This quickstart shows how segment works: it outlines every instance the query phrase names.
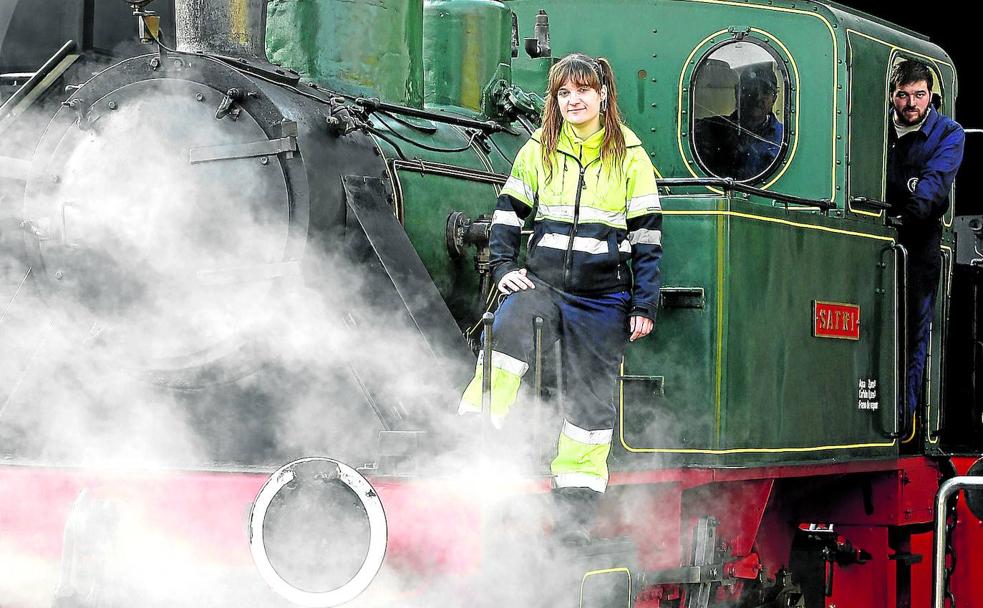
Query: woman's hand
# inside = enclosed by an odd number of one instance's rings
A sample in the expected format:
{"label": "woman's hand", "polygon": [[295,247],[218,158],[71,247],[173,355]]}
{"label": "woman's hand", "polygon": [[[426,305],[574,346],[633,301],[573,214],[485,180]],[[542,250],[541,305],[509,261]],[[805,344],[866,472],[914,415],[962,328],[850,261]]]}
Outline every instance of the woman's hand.
{"label": "woman's hand", "polygon": [[536,287],[526,275],[528,271],[524,268],[508,272],[503,276],[498,285],[499,291],[504,294],[509,294],[520,290],[533,289]]}
{"label": "woman's hand", "polygon": [[629,340],[633,342],[649,334],[654,327],[654,323],[651,319],[644,317],[635,315],[630,317],[630,328],[631,334]]}

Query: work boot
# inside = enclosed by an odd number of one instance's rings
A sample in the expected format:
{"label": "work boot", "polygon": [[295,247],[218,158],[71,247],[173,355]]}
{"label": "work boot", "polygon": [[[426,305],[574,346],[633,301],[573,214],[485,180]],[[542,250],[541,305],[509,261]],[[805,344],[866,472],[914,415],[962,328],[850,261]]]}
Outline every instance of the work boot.
{"label": "work boot", "polygon": [[598,506],[598,502],[602,494],[588,488],[574,487],[552,489],[552,493],[554,501],[554,536],[562,544],[566,546],[582,546],[590,543],[591,539],[590,532],[594,522]]}

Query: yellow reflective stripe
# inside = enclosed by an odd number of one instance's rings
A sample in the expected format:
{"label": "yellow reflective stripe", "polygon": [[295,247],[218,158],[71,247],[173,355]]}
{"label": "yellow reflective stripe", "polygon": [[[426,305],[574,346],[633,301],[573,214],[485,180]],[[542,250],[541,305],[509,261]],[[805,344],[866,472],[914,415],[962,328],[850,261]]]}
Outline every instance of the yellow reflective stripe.
{"label": "yellow reflective stripe", "polygon": [[[515,375],[520,376],[524,375],[528,369],[528,364],[516,358],[501,352],[492,350],[492,360],[491,364],[493,368],[503,370]],[[483,360],[484,351],[479,352],[478,362],[479,370]]]}
{"label": "yellow reflective stripe", "polygon": [[514,176],[510,176],[503,187],[502,194],[511,195],[532,207],[535,197],[535,193],[534,189],[518,178]]}
{"label": "yellow reflective stripe", "polygon": [[497,210],[493,212],[492,225],[502,225],[518,227],[522,228],[523,222],[514,211]]}
{"label": "yellow reflective stripe", "polygon": [[661,240],[662,234],[660,230],[640,229],[629,233],[629,240],[632,245],[639,244],[661,245]]}
{"label": "yellow reflective stripe", "polygon": [[[490,381],[491,387],[491,420],[494,426],[501,428],[504,420],[516,399],[521,382],[521,374],[516,374],[504,369],[494,366],[498,353],[493,352],[493,367]],[[464,392],[458,410],[458,415],[480,413],[482,409],[482,379],[483,373],[482,362],[479,358],[476,368],[475,375]]]}
{"label": "yellow reflective stripe", "polygon": [[[601,443],[586,443],[570,437],[567,433],[570,428],[565,420],[564,431],[559,436],[557,444],[557,454],[551,464],[555,487],[587,487],[602,493],[606,487],[608,476],[607,460],[611,445],[610,440],[612,431],[606,430],[595,433],[607,434],[608,441]],[[578,429],[587,434],[584,438],[596,440],[600,438],[591,434],[594,432]]]}
{"label": "yellow reflective stripe", "polygon": [[574,205],[549,205],[540,200],[537,214],[537,219],[541,219],[547,216],[551,219],[558,219],[566,221],[572,221],[574,209]]}
{"label": "yellow reflective stripe", "polygon": [[[608,242],[597,239],[588,237],[574,237],[573,242],[573,250],[587,253],[593,255],[605,254],[609,252]],[[554,249],[565,250],[569,247],[570,237],[567,235],[552,233],[546,233],[538,242],[537,247],[542,247]]]}
{"label": "yellow reflective stripe", "polygon": [[610,443],[613,436],[613,429],[590,430],[584,429],[572,423],[568,420],[564,420],[561,432],[566,436],[574,440],[584,444],[595,445]]}
{"label": "yellow reflective stripe", "polygon": [[[626,229],[627,225],[625,212],[613,212],[582,205],[580,209],[579,222],[594,222],[603,223]],[[574,205],[549,205],[540,201],[539,208],[537,212],[537,220],[548,219],[563,221],[572,221],[574,216]]]}
{"label": "yellow reflective stripe", "polygon": [[628,212],[630,214],[638,212],[655,211],[661,211],[661,205],[658,193],[646,194],[648,195],[636,196],[630,199],[627,206]]}
{"label": "yellow reflective stripe", "polygon": [[608,479],[587,474],[579,473],[564,473],[555,476],[553,484],[556,488],[573,487],[578,487],[587,488],[601,493],[605,492]]}

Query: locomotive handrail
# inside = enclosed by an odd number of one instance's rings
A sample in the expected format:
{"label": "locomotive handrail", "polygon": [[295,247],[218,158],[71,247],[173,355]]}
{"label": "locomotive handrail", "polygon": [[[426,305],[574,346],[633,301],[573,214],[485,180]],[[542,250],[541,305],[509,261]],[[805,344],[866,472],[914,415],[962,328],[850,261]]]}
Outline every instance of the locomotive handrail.
{"label": "locomotive handrail", "polygon": [[697,186],[721,188],[726,191],[737,192],[768,198],[785,203],[813,207],[825,211],[835,208],[835,204],[828,200],[809,199],[792,195],[769,191],[742,183],[729,178],[662,178],[657,180],[658,186],[667,188],[674,187]]}
{"label": "locomotive handrail", "polygon": [[866,206],[867,207],[880,210],[888,210],[893,206],[888,203],[862,196],[851,198],[850,201],[852,205]]}
{"label": "locomotive handrail", "polygon": [[363,107],[370,111],[384,111],[470,128],[485,131],[495,132],[510,131],[507,127],[492,121],[481,121],[450,115],[443,113],[425,110],[384,102],[376,98],[357,97],[346,95],[342,93],[336,93],[340,96],[352,99],[355,104]]}
{"label": "locomotive handrail", "polygon": [[896,364],[900,372],[900,387],[901,397],[900,401],[901,413],[897,423],[897,437],[903,444],[914,439],[916,419],[909,407],[908,400],[908,316],[909,312],[907,303],[908,277],[908,253],[906,248],[899,243],[894,243],[891,248],[901,260],[900,284],[898,289],[896,311],[899,306],[902,314],[896,313],[901,329],[901,338],[896,349],[898,353]]}
{"label": "locomotive handrail", "polygon": [[7,117],[13,115],[23,100],[77,48],[74,40],[69,40],[57,51],[22,85],[0,106],[0,128],[6,121]]}
{"label": "locomotive handrail", "polygon": [[946,596],[945,550],[947,537],[947,525],[948,521],[946,505],[950,497],[961,489],[966,488],[983,488],[983,477],[969,476],[958,476],[947,480],[940,487],[936,497],[934,515],[933,564],[933,579],[932,608],[944,608]]}

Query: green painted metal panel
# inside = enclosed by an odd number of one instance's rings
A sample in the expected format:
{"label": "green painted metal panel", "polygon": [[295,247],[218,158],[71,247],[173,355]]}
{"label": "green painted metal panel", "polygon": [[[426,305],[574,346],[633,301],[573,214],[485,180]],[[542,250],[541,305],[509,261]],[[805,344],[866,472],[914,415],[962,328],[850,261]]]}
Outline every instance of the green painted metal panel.
{"label": "green painted metal panel", "polygon": [[[870,239],[865,228],[850,234],[826,232],[816,228],[848,229],[842,222],[753,210],[761,218],[733,217],[729,223],[727,266],[727,309],[726,378],[719,429],[719,446],[724,449],[748,447],[797,448],[832,445],[891,443],[886,434],[893,432],[895,393],[894,266],[890,240]],[[860,339],[856,341],[812,336],[814,300],[860,306]],[[859,381],[876,382],[878,408],[875,412],[858,408]],[[798,227],[761,220],[769,219],[791,219]],[[746,205],[734,204],[734,209],[745,212]]]}
{"label": "green painted metal panel", "polygon": [[[723,201],[715,198],[696,200],[690,198],[664,197],[662,203],[667,215],[663,222],[667,245],[662,262],[663,284],[665,288],[703,288],[705,301],[703,308],[661,308],[652,335],[629,346],[626,356],[624,374],[630,378],[622,383],[623,441],[627,448],[675,447],[685,449],[713,446],[715,384],[717,357],[718,316],[720,309],[717,268],[720,254],[717,245],[725,225],[721,218],[710,213],[723,208]],[[684,248],[672,247],[671,243],[692,243],[698,246]],[[698,214],[694,215],[670,215],[675,211]],[[661,390],[656,386],[661,378]]]}
{"label": "green painted metal panel", "polygon": [[[632,392],[633,379],[624,381],[622,463],[650,455],[689,462],[732,463],[792,462],[828,458],[844,453],[889,455],[897,452],[893,444],[895,389],[894,261],[889,230],[863,223],[843,221],[806,212],[783,210],[741,200],[669,197],[664,201],[666,246],[663,283],[669,287],[705,287],[705,309],[663,309],[651,340],[631,347],[626,358],[625,374],[664,377],[664,395]],[[860,341],[813,337],[813,300],[854,304],[861,309]],[[859,408],[859,382],[876,383],[877,410]],[[678,240],[685,243],[685,252],[674,253],[670,245]]]}
{"label": "green painted metal panel", "polygon": [[493,205],[497,194],[495,186],[444,176],[422,175],[406,168],[398,173],[403,197],[403,219],[406,232],[455,318],[463,328],[471,324],[480,316],[479,278],[475,268],[475,248],[469,248],[463,257],[455,259],[448,255],[445,237],[445,228],[448,216],[455,211],[463,211],[473,218],[487,211],[490,201]]}
{"label": "green painted metal panel", "polygon": [[378,97],[386,101],[421,107],[423,99],[422,25],[423,21],[423,0],[374,0],[370,2],[352,2],[348,0],[270,0],[267,25],[267,53],[271,61],[296,71],[304,77],[344,93]]}
{"label": "green painted metal panel", "polygon": [[[463,212],[471,219],[492,214],[500,187],[494,183],[482,182],[466,176],[453,177],[420,171],[419,160],[481,172],[480,180],[496,174],[502,183],[510,171],[512,159],[526,139],[522,135],[505,132],[497,133],[484,141],[485,145],[467,147],[470,137],[462,128],[417,119],[404,125],[380,116],[376,121],[390,133],[389,138],[398,145],[405,159],[401,159],[393,146],[379,139],[379,143],[388,161],[390,172],[398,181],[398,214],[413,245],[460,326],[465,329],[476,323],[481,315],[479,277],[475,267],[475,248],[469,247],[463,258],[452,258],[447,251],[445,231],[448,217],[453,211]],[[457,152],[443,152],[427,149],[397,138],[395,134],[431,148],[447,150],[467,149]]]}
{"label": "green painted metal panel", "polygon": [[489,115],[488,94],[497,80],[510,80],[511,46],[511,11],[497,0],[426,0],[424,7],[424,103],[429,106],[449,106]]}
{"label": "green painted metal panel", "polygon": [[878,201],[884,201],[886,139],[888,96],[887,78],[890,67],[890,48],[855,32],[848,34],[850,82],[850,99],[849,112],[850,130],[848,164],[849,193],[851,198],[862,197]]}

